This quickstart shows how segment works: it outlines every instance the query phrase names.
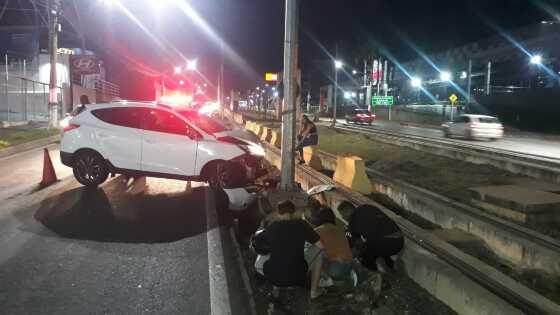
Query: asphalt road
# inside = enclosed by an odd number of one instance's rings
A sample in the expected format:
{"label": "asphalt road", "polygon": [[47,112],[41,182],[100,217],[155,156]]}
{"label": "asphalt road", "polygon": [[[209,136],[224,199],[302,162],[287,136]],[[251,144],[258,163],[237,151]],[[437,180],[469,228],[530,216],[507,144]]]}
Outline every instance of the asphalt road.
{"label": "asphalt road", "polygon": [[[488,141],[453,139],[453,141],[485,147],[506,150],[528,154],[537,155],[549,158],[560,159],[560,137],[553,137],[531,133],[510,132],[506,132],[505,138],[497,141]],[[440,129],[433,127],[426,127],[401,124],[399,122],[381,121],[375,121],[371,128],[381,129],[385,131],[402,133],[410,135],[434,138],[445,139]],[[338,119],[339,123],[343,124],[346,121]],[[361,127],[370,128],[366,125],[361,125]]]}
{"label": "asphalt road", "polygon": [[[169,314],[250,314],[242,281],[229,234],[223,226],[228,224],[226,202],[204,186],[188,188],[185,182],[155,179],[128,180],[118,176],[98,189],[85,189],[70,177],[47,189],[30,193],[36,181],[36,176],[20,179],[20,184],[0,200],[0,302],[2,314],[135,314],[146,313]],[[36,161],[38,157],[29,152],[28,161]],[[17,171],[20,167],[15,158],[12,168]],[[1,174],[0,183],[9,176]],[[1,167],[9,167],[2,160]],[[30,170],[37,166],[27,165]]]}

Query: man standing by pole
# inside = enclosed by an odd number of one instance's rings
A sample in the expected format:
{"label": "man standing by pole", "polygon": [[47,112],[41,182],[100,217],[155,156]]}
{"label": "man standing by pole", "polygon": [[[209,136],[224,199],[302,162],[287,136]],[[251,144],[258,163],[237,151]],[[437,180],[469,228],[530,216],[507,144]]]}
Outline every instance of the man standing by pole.
{"label": "man standing by pole", "polygon": [[298,23],[298,0],[286,0],[285,23],[284,60],[284,74],[283,78],[284,86],[284,105],[282,111],[282,135],[281,158],[281,189],[285,191],[293,191],[295,188],[295,167],[294,154],[295,142],[296,120],[295,104],[296,98],[295,92],[296,92],[295,80],[297,69],[298,43],[297,41]]}
{"label": "man standing by pole", "polygon": [[57,61],[58,39],[58,32],[59,26],[58,19],[61,9],[60,0],[49,0],[49,33],[50,67],[49,97],[48,107],[49,111],[49,128],[58,128],[58,106],[57,83]]}

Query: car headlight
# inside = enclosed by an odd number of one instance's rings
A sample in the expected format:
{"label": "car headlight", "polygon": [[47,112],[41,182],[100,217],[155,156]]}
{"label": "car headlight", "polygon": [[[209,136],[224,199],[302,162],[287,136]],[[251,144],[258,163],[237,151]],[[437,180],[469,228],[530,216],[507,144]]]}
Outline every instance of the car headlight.
{"label": "car headlight", "polygon": [[249,145],[248,144],[247,149],[251,155],[255,156],[264,157],[265,155],[265,151],[263,147],[259,145]]}

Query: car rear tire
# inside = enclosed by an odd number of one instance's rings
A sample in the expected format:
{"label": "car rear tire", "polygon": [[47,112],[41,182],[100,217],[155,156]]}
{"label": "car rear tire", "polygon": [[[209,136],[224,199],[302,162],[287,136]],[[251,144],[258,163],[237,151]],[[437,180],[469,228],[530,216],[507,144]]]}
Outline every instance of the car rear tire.
{"label": "car rear tire", "polygon": [[73,172],[77,181],[83,185],[89,187],[96,187],[101,184],[107,179],[109,172],[106,161],[104,159],[99,153],[91,151],[85,151],[77,154],[73,162]]}

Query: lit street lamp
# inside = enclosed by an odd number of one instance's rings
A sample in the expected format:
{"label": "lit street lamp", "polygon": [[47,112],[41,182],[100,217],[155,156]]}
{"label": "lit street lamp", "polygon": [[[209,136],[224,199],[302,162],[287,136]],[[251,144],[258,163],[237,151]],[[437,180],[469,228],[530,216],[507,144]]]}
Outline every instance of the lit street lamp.
{"label": "lit street lamp", "polygon": [[422,85],[422,79],[418,77],[412,77],[411,80],[411,86],[416,89],[417,102],[419,103],[420,101],[420,89]]}
{"label": "lit street lamp", "polygon": [[194,60],[188,60],[187,62],[186,69],[189,71],[196,71],[197,69],[197,59],[192,59]]}
{"label": "lit street lamp", "polygon": [[416,77],[412,77],[411,80],[411,86],[415,88],[420,88],[422,84],[422,80],[420,78]]}
{"label": "lit street lamp", "polygon": [[446,82],[450,82],[452,80],[452,76],[450,72],[446,71],[443,71],[440,73],[440,77],[441,81]]}
{"label": "lit street lamp", "polygon": [[335,78],[334,98],[333,111],[333,119],[331,125],[331,127],[335,127],[336,122],[337,106],[337,101],[338,81],[338,70],[342,68],[343,67],[343,63],[339,60],[335,60],[334,62]]}
{"label": "lit street lamp", "polygon": [[542,64],[542,56],[540,55],[533,55],[532,57],[531,55],[530,62],[532,64],[538,65]]}

